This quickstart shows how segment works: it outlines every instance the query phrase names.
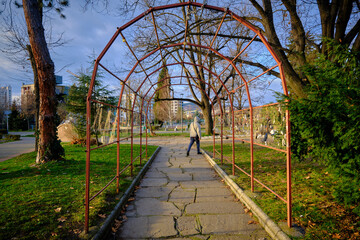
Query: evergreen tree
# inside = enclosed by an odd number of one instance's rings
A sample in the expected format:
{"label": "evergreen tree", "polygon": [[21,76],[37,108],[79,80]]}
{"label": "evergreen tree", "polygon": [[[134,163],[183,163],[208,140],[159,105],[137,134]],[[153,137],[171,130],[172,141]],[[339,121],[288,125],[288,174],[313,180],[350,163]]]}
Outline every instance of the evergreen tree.
{"label": "evergreen tree", "polygon": [[14,100],[11,107],[11,113],[9,116],[9,121],[8,119],[9,125],[9,129],[12,130],[27,130],[27,124],[26,119],[22,116],[18,110],[18,108],[15,100]]}
{"label": "evergreen tree", "polygon": [[[86,100],[89,88],[89,85],[91,80],[91,76],[84,73],[80,73],[78,77],[76,78],[76,82],[71,86],[67,100],[67,110],[73,115],[74,119],[74,125],[78,134],[79,139],[84,139],[86,135]],[[99,80],[99,76],[95,82],[93,94],[91,99],[115,105],[115,98],[109,94],[111,93],[108,89],[107,91],[107,86],[103,86],[101,81]],[[91,117],[92,123],[95,116],[100,107],[107,108],[109,107],[93,102],[92,101],[91,108]]]}

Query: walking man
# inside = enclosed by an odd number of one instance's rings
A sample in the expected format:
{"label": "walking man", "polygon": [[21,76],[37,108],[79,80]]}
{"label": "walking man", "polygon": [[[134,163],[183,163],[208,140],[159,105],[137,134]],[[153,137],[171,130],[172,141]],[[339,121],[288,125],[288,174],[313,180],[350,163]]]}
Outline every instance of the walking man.
{"label": "walking man", "polygon": [[189,128],[190,134],[190,144],[189,144],[186,156],[189,156],[189,153],[192,146],[194,142],[195,141],[196,141],[197,149],[197,154],[201,154],[200,149],[201,130],[201,127],[199,123],[200,119],[197,117],[195,117],[193,122],[191,123]]}

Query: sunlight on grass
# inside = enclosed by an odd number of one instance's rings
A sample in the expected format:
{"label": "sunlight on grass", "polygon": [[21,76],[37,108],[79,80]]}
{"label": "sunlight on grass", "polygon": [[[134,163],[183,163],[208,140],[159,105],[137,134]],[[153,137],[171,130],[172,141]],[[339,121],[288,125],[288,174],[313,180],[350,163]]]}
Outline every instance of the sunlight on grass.
{"label": "sunlight on grass", "polygon": [[[35,165],[36,154],[32,152],[0,163],[1,172],[0,177],[1,191],[0,202],[1,222],[0,239],[10,239],[14,237],[18,239],[74,239],[83,230],[84,218],[85,164],[85,148],[80,146],[64,144],[66,155],[66,161],[52,162],[42,165]],[[92,152],[91,163],[91,195],[98,191],[116,175],[116,144]],[[109,214],[120,198],[122,194],[116,195],[116,184],[114,183],[90,203],[90,225],[95,225]],[[130,145],[121,145],[121,167],[126,166],[130,160]],[[131,183],[130,172],[126,171],[122,176],[120,191],[124,192]],[[149,158],[157,147],[149,145],[148,150]],[[140,146],[134,146],[134,156],[138,155]],[[142,168],[136,165],[135,174]]]}
{"label": "sunlight on grass", "polygon": [[[324,165],[319,163],[310,161],[296,162],[292,162],[292,178],[293,214],[294,222],[306,229],[306,234],[305,239],[355,239],[360,238],[360,218],[352,212],[353,206],[345,206],[341,205],[335,201],[333,196],[335,177],[328,171]],[[254,146],[254,172],[256,178],[286,199],[286,154],[262,147]],[[276,222],[287,221],[287,215],[286,204],[260,185],[255,183],[256,198],[252,198],[263,210],[267,214]],[[240,143],[235,145],[235,163],[250,174],[250,144]],[[250,191],[250,178],[240,171],[236,170],[236,177],[234,180],[243,190]],[[231,164],[225,160],[222,166],[218,154],[215,159],[219,166],[230,175],[232,172]],[[232,156],[232,144],[224,144],[223,149],[225,156],[230,160]],[[202,146],[212,156],[212,146]],[[216,149],[220,152],[220,145],[216,145]]]}

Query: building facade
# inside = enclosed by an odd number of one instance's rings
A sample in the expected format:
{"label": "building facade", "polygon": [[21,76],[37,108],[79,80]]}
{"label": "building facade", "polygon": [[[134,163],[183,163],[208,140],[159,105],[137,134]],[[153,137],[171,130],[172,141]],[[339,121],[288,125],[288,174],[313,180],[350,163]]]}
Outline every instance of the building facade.
{"label": "building facade", "polygon": [[12,89],[10,85],[5,87],[0,87],[0,109],[7,110],[9,110],[11,108],[12,100]]}
{"label": "building facade", "polygon": [[171,105],[171,112],[175,117],[177,113],[178,113],[180,109],[180,101],[178,100],[172,100],[174,101],[170,101]]}

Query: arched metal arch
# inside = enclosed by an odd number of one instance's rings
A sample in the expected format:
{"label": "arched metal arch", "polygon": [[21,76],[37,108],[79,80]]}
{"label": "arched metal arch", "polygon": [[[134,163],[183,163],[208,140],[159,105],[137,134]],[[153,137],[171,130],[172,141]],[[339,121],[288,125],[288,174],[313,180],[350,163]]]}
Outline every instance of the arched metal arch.
{"label": "arched metal arch", "polygon": [[[165,85],[159,88],[156,88],[154,92],[148,97],[151,88],[159,83],[164,81],[170,78],[175,78],[173,77],[165,77],[152,85],[148,90],[145,95],[141,97],[141,108],[139,114],[142,116],[144,103],[147,102],[147,110],[145,116],[146,114],[146,119],[148,119],[148,109],[150,105],[151,101],[156,93],[160,90],[169,86],[171,86],[178,85],[176,86],[184,85],[189,86],[189,84],[175,84]],[[210,87],[211,88],[218,99],[219,104],[220,102],[220,98],[215,90],[212,86],[201,79],[197,79],[199,80]],[[140,152],[143,152],[141,151],[142,141],[142,129],[140,125]],[[202,91],[207,95],[207,93],[202,89],[198,86],[194,84],[191,84],[192,87],[195,87]],[[131,111],[133,114],[135,108],[136,96],[135,97]],[[131,162],[132,164],[133,158],[133,149],[131,149]],[[131,136],[133,136],[133,122],[132,120],[131,131]],[[220,105],[221,117],[223,114],[223,110],[220,103]],[[213,102],[209,96],[208,97],[211,103],[211,105],[214,106]],[[133,137],[131,137],[131,144],[133,144]],[[214,117],[215,116],[214,109],[212,106],[213,113]],[[140,154],[140,164],[141,162],[141,158],[142,154]],[[150,99],[146,102],[145,100],[146,98]],[[131,164],[131,169],[132,169],[132,165]],[[132,113],[132,117],[133,119],[133,115]]]}
{"label": "arched metal arch", "polygon": [[[217,78],[226,90],[228,95],[235,91],[241,87],[245,86],[247,93],[249,103],[251,123],[251,149],[253,146],[253,107],[251,103],[251,99],[249,89],[247,84],[269,71],[277,67],[279,68],[280,75],[284,94],[287,95],[288,93],[283,71],[282,64],[261,32],[257,28],[228,9],[189,1],[189,2],[178,3],[151,8],[141,14],[118,29],[96,60],[87,98],[87,141],[86,180],[86,191],[85,196],[86,200],[85,207],[85,231],[88,231],[89,194],[90,184],[90,151],[91,153],[90,142],[91,137],[90,130],[90,113],[91,115],[90,106],[92,101],[91,97],[97,72],[99,65],[102,67],[112,75],[123,83],[122,92],[127,81],[139,64],[146,76],[142,84],[143,85],[147,78],[151,82],[149,77],[141,63],[146,58],[158,51],[162,54],[161,50],[164,49],[183,45],[183,61],[177,64],[185,64],[185,45],[203,48],[211,51],[223,59],[229,62],[229,64]],[[185,27],[185,35],[184,42],[162,46],[160,45],[153,13],[160,10],[183,7],[187,7],[192,6],[216,11],[224,13],[223,19],[218,28],[214,40],[218,32],[225,17],[228,15],[233,19],[239,22],[255,33],[254,37],[242,51],[232,60],[227,58],[212,48],[213,40],[209,47],[186,42],[187,26],[187,20]],[[151,52],[139,59],[137,57],[126,41],[126,43],[136,60],[137,60],[132,69],[124,80],[122,80],[108,70],[100,62],[101,60],[114,42],[120,34],[125,39],[121,32],[151,13],[158,42],[158,47]],[[234,63],[234,61],[251,43],[257,36],[258,36],[270,53],[277,64],[271,68],[254,78],[248,81],[246,81],[239,70]],[[287,193],[288,225],[291,226],[291,166],[290,143],[289,112],[286,110],[286,128],[287,150],[287,185],[288,189]],[[219,78],[231,64],[237,74],[241,77],[243,84],[237,88],[229,91]],[[119,98],[119,103],[117,107],[118,113],[120,110],[121,97]],[[233,133],[234,131],[234,114],[232,114],[232,121]],[[136,91],[130,88],[134,93],[136,97],[139,96]],[[253,152],[251,151],[251,161],[253,164]],[[253,167],[250,172],[253,176]],[[205,66],[199,65],[201,67],[205,69]],[[233,146],[234,144],[234,136],[233,138]],[[119,141],[116,142],[119,146]],[[118,123],[118,130],[119,128],[119,121]],[[252,184],[252,191],[253,189],[253,182]]]}

